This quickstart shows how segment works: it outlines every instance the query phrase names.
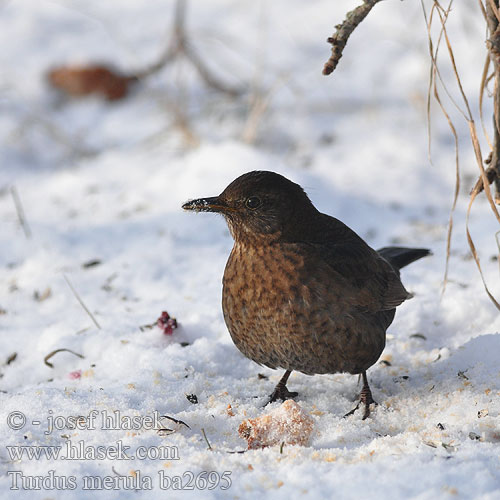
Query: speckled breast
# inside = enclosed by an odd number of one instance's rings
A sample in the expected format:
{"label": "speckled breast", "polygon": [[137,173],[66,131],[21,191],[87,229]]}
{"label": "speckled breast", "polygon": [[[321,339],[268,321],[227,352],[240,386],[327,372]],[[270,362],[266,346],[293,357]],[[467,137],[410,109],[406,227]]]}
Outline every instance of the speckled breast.
{"label": "speckled breast", "polygon": [[331,285],[331,276],[327,277],[310,263],[308,257],[289,246],[277,244],[255,247],[235,244],[227,263],[223,279],[223,295],[222,304],[225,321],[234,343],[243,354],[258,363],[269,367],[300,371],[307,374],[344,372],[359,373],[373,364],[379,357],[385,345],[385,328],[373,328],[373,318],[364,315],[352,314],[340,307],[342,289]]}

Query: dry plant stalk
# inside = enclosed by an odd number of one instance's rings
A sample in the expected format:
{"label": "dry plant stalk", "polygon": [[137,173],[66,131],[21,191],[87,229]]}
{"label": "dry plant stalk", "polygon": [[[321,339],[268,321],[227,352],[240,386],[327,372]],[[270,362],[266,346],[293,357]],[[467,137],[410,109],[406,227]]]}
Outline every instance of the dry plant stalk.
{"label": "dry plant stalk", "polygon": [[[480,173],[480,179],[471,193],[466,215],[466,233],[469,246],[482,280],[486,292],[488,296],[499,310],[500,304],[491,293],[487,285],[482,270],[478,254],[469,230],[469,218],[473,202],[479,193],[484,190],[492,211],[500,224],[500,216],[491,193],[489,180],[493,177],[491,171],[487,173],[483,165],[483,156],[481,150],[476,127],[468,101],[463,88],[456,64],[452,46],[447,33],[446,24],[453,0],[450,0],[447,9],[443,8],[438,0],[434,0],[429,17],[427,17],[423,0],[422,5],[428,29],[429,43],[432,67],[429,89],[429,97],[432,88],[434,96],[447,120],[455,138],[456,172],[456,183],[454,200],[451,212],[448,230],[446,265],[444,287],[446,284],[453,220],[452,216],[457,200],[460,179],[458,153],[458,142],[456,130],[439,96],[436,84],[437,78],[452,101],[467,122],[470,136],[476,160]],[[439,46],[443,39],[445,42],[448,55],[463,104],[466,109],[461,109],[451,96],[439,72],[437,57]],[[500,149],[500,141],[498,111],[500,100],[499,80],[495,77],[495,139],[490,160],[494,168],[500,157],[496,152],[496,148]],[[486,10],[481,0],[479,0],[484,15],[488,16],[489,10],[496,19],[496,28],[500,19],[497,5],[495,11],[492,6],[495,0],[487,0]],[[440,33],[434,50],[431,32],[432,21],[437,15],[440,25]],[[489,63],[487,59],[481,82],[481,88],[480,103],[482,104],[483,92],[488,80],[487,74]],[[500,69],[495,65],[496,76],[500,76]],[[490,48],[489,58],[493,59]],[[428,113],[430,108],[430,98],[428,104]]]}
{"label": "dry plant stalk", "polygon": [[254,144],[257,137],[259,127],[268,109],[274,95],[280,87],[284,84],[285,79],[284,77],[279,79],[267,90],[265,92],[258,89],[255,90],[251,98],[250,109],[242,134],[242,141],[248,144]]}
{"label": "dry plant stalk", "polygon": [[483,179],[483,183],[487,180],[491,182],[495,182],[496,190],[496,202],[500,205],[500,24],[500,16],[498,8],[499,4],[498,0],[488,0],[486,6],[483,10],[488,27],[489,37],[487,44],[489,60],[493,63],[494,93],[493,91],[494,103],[494,142],[491,153],[491,161],[488,171],[487,179]]}
{"label": "dry plant stalk", "polygon": [[44,357],[44,363],[51,368],[54,368],[54,365],[49,360],[56,354],[60,352],[68,352],[84,360],[84,356],[82,354],[76,353],[76,352],[66,348],[60,348],[53,351],[52,351]]}
{"label": "dry plant stalk", "polygon": [[163,53],[154,64],[144,70],[135,72],[132,76],[137,79],[141,79],[149,76],[157,72],[169,64],[182,55],[193,65],[207,85],[219,91],[234,97],[238,96],[242,93],[242,89],[230,86],[224,83],[210,71],[203,60],[192,46],[189,41],[186,31],[186,0],[177,0],[175,8],[174,22],[172,30],[173,34],[169,44]]}
{"label": "dry plant stalk", "polygon": [[16,210],[19,222],[24,232],[26,239],[30,239],[32,235],[31,230],[27,222],[22,204],[16,186],[11,186],[10,190]]}
{"label": "dry plant stalk", "polygon": [[[453,216],[459,195],[460,183],[459,148],[458,137],[456,130],[451,118],[441,100],[437,85],[437,81],[439,81],[450,99],[458,110],[465,116],[464,112],[460,108],[453,98],[441,76],[437,63],[437,58],[441,41],[443,36],[443,28],[441,28],[435,48],[431,34],[431,30],[436,4],[432,6],[429,17],[427,17],[423,0],[421,0],[423,11],[428,33],[429,51],[431,62],[427,100],[428,150],[429,161],[432,163],[431,146],[431,104],[433,95],[447,121],[454,139],[455,155],[455,185],[453,201],[450,213],[447,236],[445,270],[443,282],[442,295],[446,288],[448,278],[449,262],[451,246],[451,239],[453,227]],[[443,16],[443,23],[445,23],[451,7],[451,1]]]}
{"label": "dry plant stalk", "polygon": [[66,275],[63,275],[64,278],[69,287],[73,293],[75,297],[85,311],[99,330],[101,327],[94,316],[87,307],[78,293],[69,280]]}

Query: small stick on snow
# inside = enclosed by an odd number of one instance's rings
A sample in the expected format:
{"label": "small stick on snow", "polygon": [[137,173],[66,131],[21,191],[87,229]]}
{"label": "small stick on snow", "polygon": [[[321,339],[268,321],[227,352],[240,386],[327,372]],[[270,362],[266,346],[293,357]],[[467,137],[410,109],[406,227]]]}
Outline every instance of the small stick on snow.
{"label": "small stick on snow", "polygon": [[174,423],[183,425],[190,429],[190,427],[188,424],[181,420],[171,417],[167,415],[163,415],[159,418],[164,418],[173,421]]}
{"label": "small stick on snow", "polygon": [[54,365],[48,360],[51,358],[56,354],[60,352],[69,352],[74,355],[79,357],[84,360],[84,356],[69,349],[65,348],[61,348],[53,351],[46,355],[44,359],[44,363],[51,368],[54,368]]}
{"label": "small stick on snow", "polygon": [[126,477],[126,475],[119,473],[114,467],[113,465],[112,468],[112,472],[116,475],[120,477]]}
{"label": "small stick on snow", "polygon": [[212,451],[212,448],[207,438],[204,428],[201,428],[201,431],[204,438],[208,446],[208,450]]}
{"label": "small stick on snow", "polygon": [[32,235],[30,228],[26,220],[25,214],[23,208],[18,192],[15,186],[11,186],[10,190],[14,203],[19,221],[20,224],[23,229],[25,235],[27,239],[30,239]]}
{"label": "small stick on snow", "polygon": [[72,285],[69,280],[65,274],[63,274],[65,280],[73,293],[80,304],[87,313],[94,323],[98,329],[101,329],[101,327],[93,315],[87,307],[75,289]]}
{"label": "small stick on snow", "polygon": [[495,233],[495,237],[498,249],[498,255],[497,259],[500,267],[500,231],[498,231]]}

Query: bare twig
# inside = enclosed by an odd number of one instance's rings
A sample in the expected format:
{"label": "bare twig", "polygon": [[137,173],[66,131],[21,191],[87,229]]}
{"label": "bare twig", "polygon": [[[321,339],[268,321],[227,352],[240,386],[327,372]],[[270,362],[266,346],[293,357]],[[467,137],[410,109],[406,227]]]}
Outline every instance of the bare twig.
{"label": "bare twig", "polygon": [[92,320],[98,329],[101,329],[101,327],[93,315],[84,303],[83,301],[69,280],[66,275],[63,275],[65,280],[76,298],[82,307],[86,312]]}
{"label": "bare twig", "polygon": [[256,89],[251,99],[250,110],[242,134],[242,140],[248,144],[253,144],[257,136],[259,125],[267,110],[271,102],[272,98],[279,88],[283,85],[287,78],[285,77],[280,78],[265,92]]}
{"label": "bare twig", "polygon": [[483,109],[483,103],[484,93],[487,88],[488,83],[490,79],[494,76],[494,73],[488,77],[488,73],[491,61],[489,54],[487,54],[484,66],[480,85],[479,100],[479,114],[483,133],[491,150],[493,150],[493,146],[486,128],[484,120]]}
{"label": "bare twig", "polygon": [[[492,15],[495,18],[497,23],[500,22],[500,13],[498,9],[498,1],[494,0],[487,0],[486,9],[487,14],[487,18],[491,18]],[[486,20],[489,22],[489,19]]]}
{"label": "bare twig", "polygon": [[25,214],[23,208],[18,192],[15,186],[11,186],[10,190],[14,203],[19,221],[22,228],[27,239],[30,239],[32,235],[30,228],[26,220]]}
{"label": "bare twig", "polygon": [[204,438],[208,446],[208,450],[212,451],[212,448],[207,438],[204,428],[201,428],[201,431]]}
{"label": "bare twig", "polygon": [[167,415],[163,415],[159,418],[164,418],[172,421],[177,424],[182,425],[190,429],[190,426],[186,423],[183,421]]}
{"label": "bare twig", "polygon": [[185,38],[185,20],[186,0],[177,0],[175,7],[175,10],[173,26],[173,34],[170,42],[163,53],[156,62],[144,70],[135,72],[134,75],[138,80],[149,76],[159,71],[174,60],[182,49]]}
{"label": "bare twig", "polygon": [[173,121],[172,126],[181,133],[186,146],[191,148],[200,145],[200,138],[194,132],[187,112],[188,106],[183,106],[183,102],[177,102],[172,99],[165,103],[173,116]]}
{"label": "bare twig", "polygon": [[55,367],[54,366],[53,363],[49,362],[49,358],[50,359],[56,354],[60,352],[69,352],[74,355],[84,360],[84,356],[69,349],[65,348],[61,348],[53,351],[46,355],[44,359],[44,363],[51,368]]}
{"label": "bare twig", "polygon": [[341,24],[336,26],[336,32],[330,37],[326,41],[332,45],[332,54],[324,66],[323,71],[323,75],[329,75],[335,70],[341,57],[348,39],[354,30],[364,19],[379,0],[364,0],[362,4],[346,14],[346,18]]}
{"label": "bare twig", "polygon": [[210,71],[203,60],[189,42],[185,27],[186,23],[186,0],[177,0],[175,8],[173,31],[173,35],[169,44],[156,63],[145,69],[134,73],[133,78],[140,79],[151,75],[157,72],[169,64],[182,55],[191,62],[207,85],[219,91],[235,97],[242,93],[242,89],[230,86],[224,83]]}
{"label": "bare twig", "polygon": [[8,356],[8,357],[5,363],[7,365],[11,364],[12,362],[16,360],[17,356],[17,352],[15,352]]}
{"label": "bare twig", "polygon": [[127,477],[127,476],[118,472],[114,467],[113,465],[112,468],[112,472],[116,475],[120,477]]}
{"label": "bare twig", "polygon": [[499,265],[499,269],[500,267],[500,231],[498,231],[495,233],[495,237],[497,245],[498,253],[497,257],[497,261]]}
{"label": "bare twig", "polygon": [[[487,182],[490,184],[494,182],[497,178],[498,176],[498,172],[496,168],[495,169],[493,165],[491,165],[485,170],[486,174]],[[484,189],[483,181],[482,177],[479,177],[476,183],[471,191],[471,196],[472,194],[476,195],[483,191]]]}
{"label": "bare twig", "polygon": [[[486,4],[486,17],[489,34],[489,38],[487,41],[487,45],[489,53],[489,57],[493,63],[495,83],[494,88],[494,141],[492,151],[491,166],[497,174],[491,182],[495,181],[496,191],[496,201],[500,204],[500,23],[499,25],[500,16],[498,8],[498,0],[489,0]],[[482,175],[483,185],[488,180],[486,176]]]}

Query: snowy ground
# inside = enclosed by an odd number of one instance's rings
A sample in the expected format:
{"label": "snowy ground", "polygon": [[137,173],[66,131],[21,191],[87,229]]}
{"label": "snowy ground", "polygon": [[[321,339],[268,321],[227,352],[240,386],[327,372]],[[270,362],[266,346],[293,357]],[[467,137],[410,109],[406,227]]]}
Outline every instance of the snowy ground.
{"label": "snowy ground", "polygon": [[[428,162],[425,110],[428,71],[427,42],[420,2],[382,2],[355,33],[335,74],[327,78],[320,74],[330,49],[324,40],[356,1],[192,1],[188,14],[189,32],[211,69],[226,82],[249,89],[237,100],[208,89],[187,64],[178,63],[148,80],[127,99],[110,105],[96,98],[66,102],[47,87],[42,75],[54,64],[108,60],[125,70],[139,68],[155,60],[169,36],[173,2],[165,0],[105,2],[73,0],[0,2],[1,73],[0,102],[0,277],[0,392],[0,497],[5,498],[154,498],[163,493],[171,498],[375,498],[500,498],[500,317],[484,291],[466,242],[464,223],[469,191],[476,175],[465,124],[457,121],[463,152],[463,184],[456,213],[448,288],[441,297],[447,225],[454,187],[454,144],[445,121],[436,110],[433,122],[433,165]],[[382,359],[368,372],[375,398],[380,404],[369,419],[341,417],[352,408],[359,387],[355,376],[340,374],[311,377],[293,372],[288,387],[299,392],[298,402],[316,424],[308,447],[280,446],[234,454],[247,446],[237,433],[242,419],[259,416],[279,405],[261,406],[282,374],[259,366],[241,355],[231,342],[221,312],[221,276],[232,242],[223,220],[212,215],[183,213],[179,206],[189,198],[217,194],[237,175],[255,169],[275,170],[302,184],[318,208],[343,220],[375,247],[394,244],[432,248],[434,255],[404,269],[403,281],[416,297],[399,307]],[[457,3],[450,28],[466,92],[475,106],[484,52],[484,27],[477,7]],[[64,446],[81,442],[90,447],[123,445],[131,448],[177,450],[179,459],[79,460],[12,458],[6,446]],[[491,290],[499,296],[496,223],[484,198],[477,199],[471,217],[472,232]],[[138,429],[103,430],[102,417],[117,411],[123,416],[167,415],[186,422],[190,428],[162,420],[176,432],[164,436],[144,425]],[[162,491],[158,473],[188,481],[190,470],[196,479],[202,471],[216,471],[221,482],[212,490],[199,478],[198,491]],[[51,490],[48,478],[40,491],[23,490],[21,476],[47,476],[51,469],[56,476],[74,477],[76,489]],[[154,492],[128,490],[115,479],[135,474],[151,477]],[[140,326],[153,323],[165,309],[181,324],[169,337],[156,327],[141,330]],[[83,492],[83,476],[107,477],[118,490]],[[33,236],[28,240],[20,227],[10,188],[17,189]],[[80,428],[47,428],[53,418],[58,425],[68,416],[85,416]],[[255,122],[251,116],[256,88],[268,105]],[[175,126],[171,103],[180,107],[191,134]],[[99,330],[71,292],[67,278],[101,326]],[[44,364],[44,356],[61,347],[83,355],[83,359],[63,351],[52,358],[53,368]],[[230,472],[231,488],[222,490],[224,471]],[[15,492],[9,471],[20,471]],[[451,82],[449,68],[443,66],[443,76]],[[100,264],[84,268],[84,264],[97,259]]]}

